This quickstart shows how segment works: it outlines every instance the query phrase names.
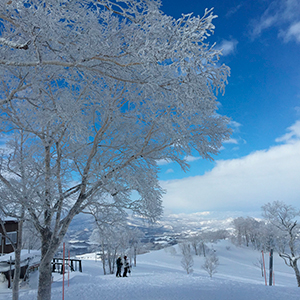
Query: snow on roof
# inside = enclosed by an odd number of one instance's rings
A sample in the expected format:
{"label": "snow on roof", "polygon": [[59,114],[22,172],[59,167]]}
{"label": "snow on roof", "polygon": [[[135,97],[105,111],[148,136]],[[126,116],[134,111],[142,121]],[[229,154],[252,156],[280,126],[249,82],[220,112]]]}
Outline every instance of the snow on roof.
{"label": "snow on roof", "polygon": [[[41,255],[41,252],[38,250],[31,250],[29,254],[27,250],[22,250],[21,253],[21,266],[30,265],[28,266],[39,264]],[[5,272],[7,272],[10,268],[14,270],[14,262],[15,256],[14,252],[10,253],[0,256],[0,273]],[[10,261],[12,261],[11,267],[10,265]]]}
{"label": "snow on roof", "polygon": [[19,221],[15,218],[11,217],[0,217],[0,221],[1,220],[4,222],[11,221],[15,221],[15,222]]}
{"label": "snow on roof", "polygon": [[[41,255],[41,254],[40,250],[30,250],[30,252],[29,254],[27,249],[23,249],[22,251],[21,249],[21,261],[24,261],[28,259],[31,259],[38,256],[39,258]],[[13,262],[15,259],[15,253],[13,252],[6,254],[2,256],[0,256],[0,263],[2,262],[6,262],[6,263],[10,261],[10,258]]]}

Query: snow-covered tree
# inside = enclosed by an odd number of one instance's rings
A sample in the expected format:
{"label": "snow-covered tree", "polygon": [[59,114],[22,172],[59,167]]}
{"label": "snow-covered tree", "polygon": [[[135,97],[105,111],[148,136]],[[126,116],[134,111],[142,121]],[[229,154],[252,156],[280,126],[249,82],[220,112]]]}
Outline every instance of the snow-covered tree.
{"label": "snow-covered tree", "polygon": [[199,251],[198,248],[202,241],[201,237],[197,234],[198,235],[191,236],[189,239],[189,241],[194,251],[195,255],[199,255]]}
{"label": "snow-covered tree", "polygon": [[[261,276],[264,277],[264,268],[263,259],[260,255],[259,259],[258,257],[254,263],[253,261],[253,265],[259,268],[261,272]],[[262,255],[264,255],[263,253]]]}
{"label": "snow-covered tree", "polygon": [[128,244],[126,225],[126,214],[121,210],[108,206],[109,207],[102,206],[97,203],[89,207],[90,213],[94,216],[95,222],[95,228],[90,238],[90,241],[98,246],[100,250],[100,254],[103,266],[103,271],[105,276],[107,274],[106,267],[107,265],[109,269],[109,274],[113,274],[114,272],[117,255],[121,255],[120,251],[122,251],[121,248],[123,248],[124,240],[126,240],[126,248]]}
{"label": "snow-covered tree", "polygon": [[193,268],[194,262],[191,252],[191,245],[188,243],[185,242],[178,245],[181,251],[182,257],[181,261],[181,265],[185,271],[189,274],[193,272]]}
{"label": "snow-covered tree", "polygon": [[192,236],[188,239],[194,251],[195,255],[202,255],[205,257],[207,252],[209,252],[209,249],[206,244],[209,243],[214,243],[220,240],[224,239],[228,237],[228,232],[225,230],[214,230],[212,231],[204,231],[200,232],[193,236]]}
{"label": "snow-covered tree", "polygon": [[[51,300],[51,261],[64,236],[73,217],[95,202],[121,210],[130,209],[151,219],[157,218],[162,212],[161,198],[162,192],[157,179],[157,160],[175,161],[186,171],[188,167],[185,157],[196,152],[203,158],[209,158],[218,152],[223,140],[229,137],[228,119],[216,113],[217,108],[216,93],[224,90],[229,70],[227,66],[217,64],[221,52],[208,44],[206,40],[214,29],[212,22],[215,17],[211,10],[206,10],[203,17],[186,14],[177,20],[164,14],[159,9],[161,2],[153,0],[95,0],[85,1],[33,0],[19,1],[0,1],[0,69],[1,75],[0,100],[0,115],[2,139],[8,143],[12,140],[20,141],[20,135],[26,133],[26,156],[23,163],[25,177],[28,181],[25,186],[28,193],[25,197],[17,197],[22,191],[16,175],[20,160],[13,146],[1,159],[0,176],[1,185],[10,191],[29,216],[41,238],[41,261],[39,269],[38,300]],[[133,199],[131,191],[137,191],[139,196]]]}
{"label": "snow-covered tree", "polygon": [[9,180],[3,176],[0,171],[0,222],[3,231],[9,240],[9,238],[6,234],[4,224],[1,219],[1,217],[10,217],[14,219],[18,222],[17,237],[16,243],[10,241],[15,254],[14,271],[12,290],[12,300],[19,300],[19,283],[21,272],[21,253],[23,242],[23,227],[27,212],[24,204],[28,196],[28,182],[31,181],[27,179],[25,173],[25,161],[27,161],[25,148],[26,136],[22,131],[18,139],[12,139],[7,145],[8,149],[13,149],[11,152],[2,150],[0,154],[1,168],[8,171],[9,175]]}
{"label": "snow-covered tree", "polygon": [[294,270],[298,286],[300,288],[300,274],[299,269],[297,263],[300,258],[299,238],[300,228],[297,219],[300,215],[300,211],[294,207],[283,202],[279,201],[273,201],[275,202],[265,204],[262,208],[264,217],[274,226],[279,229],[282,233],[282,238],[288,241],[288,249],[285,250],[286,247],[281,247],[278,249],[279,255],[284,261],[286,265],[290,267]]}
{"label": "snow-covered tree", "polygon": [[202,267],[209,275],[211,279],[213,275],[213,274],[217,273],[217,268],[219,265],[219,260],[215,252],[214,251],[210,251],[208,255],[206,256],[205,261]]}
{"label": "snow-covered tree", "polygon": [[236,243],[239,245],[244,244],[248,247],[251,243],[254,248],[255,248],[259,247],[260,243],[261,243],[260,238],[262,234],[262,229],[265,225],[264,221],[259,221],[251,217],[239,217],[233,220],[233,224],[235,231]]}
{"label": "snow-covered tree", "polygon": [[133,266],[137,267],[136,266],[137,262],[137,254],[141,247],[141,240],[144,236],[144,233],[140,230],[137,228],[128,228],[127,233],[127,235],[129,243],[129,247],[130,259],[133,258]]}
{"label": "snow-covered tree", "polygon": [[0,225],[4,234],[5,238],[9,240],[15,254],[14,265],[14,272],[12,288],[12,300],[18,300],[19,298],[19,287],[20,283],[21,267],[21,259],[22,239],[22,232],[23,224],[24,220],[22,215],[18,220],[18,227],[17,240],[16,242],[12,240],[11,239],[6,231],[4,223],[5,223],[1,217],[1,213],[0,215]]}
{"label": "snow-covered tree", "polygon": [[40,249],[40,247],[41,247],[39,234],[33,225],[32,222],[28,221],[25,221],[23,227],[23,236],[22,238],[23,242],[22,249],[28,249],[29,254],[31,250],[34,249]]}
{"label": "snow-covered tree", "polygon": [[[92,243],[97,244],[100,251],[100,255],[102,263],[104,275],[109,274],[113,274],[115,267],[115,262],[118,255],[120,255],[119,251],[121,246],[120,245],[122,236],[124,233],[123,227],[116,226],[112,227],[106,226],[98,227],[93,230],[90,240]],[[106,270],[106,267],[108,267],[109,271]]]}

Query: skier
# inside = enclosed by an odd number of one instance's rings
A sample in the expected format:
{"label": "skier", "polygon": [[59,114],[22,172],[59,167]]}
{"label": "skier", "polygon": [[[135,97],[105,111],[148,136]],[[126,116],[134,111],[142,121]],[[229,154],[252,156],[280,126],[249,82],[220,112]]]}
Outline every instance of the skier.
{"label": "skier", "polygon": [[117,268],[116,277],[122,277],[121,273],[122,269],[122,265],[123,265],[121,257],[118,257],[118,259],[116,261]]}
{"label": "skier", "polygon": [[128,270],[130,273],[130,267],[129,263],[127,259],[127,256],[124,256],[124,268],[123,277],[128,277],[127,274]]}

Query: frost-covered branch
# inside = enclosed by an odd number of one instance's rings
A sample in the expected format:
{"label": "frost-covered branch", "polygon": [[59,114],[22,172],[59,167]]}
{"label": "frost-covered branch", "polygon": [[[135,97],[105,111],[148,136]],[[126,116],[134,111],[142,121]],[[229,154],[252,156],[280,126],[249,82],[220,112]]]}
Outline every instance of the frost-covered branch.
{"label": "frost-covered branch", "polygon": [[[1,78],[0,95],[0,116],[1,128],[8,152],[2,155],[0,179],[1,187],[8,199],[19,205],[24,205],[27,215],[40,235],[42,259],[40,267],[38,300],[49,300],[51,293],[51,275],[48,270],[52,257],[63,239],[74,216],[91,207],[124,213],[129,209],[154,221],[162,214],[162,196],[164,192],[159,185],[157,161],[166,159],[178,163],[183,170],[188,170],[188,163],[185,158],[196,150],[201,157],[210,159],[212,154],[217,154],[224,140],[229,137],[228,118],[217,114],[217,91],[224,91],[230,68],[218,63],[220,52],[208,44],[207,40],[214,30],[212,10],[206,10],[203,17],[187,14],[176,20],[160,11],[161,1],[135,0],[114,1],[110,0],[74,1],[41,0],[35,3],[19,1],[0,3],[1,30],[0,65]],[[133,198],[132,191],[139,195]],[[27,138],[22,140],[23,133]]]}
{"label": "frost-covered branch", "polygon": [[287,266],[292,267],[295,273],[296,279],[299,288],[300,286],[300,274],[297,263],[300,257],[300,256],[297,250],[297,245],[299,242],[299,237],[300,227],[298,226],[296,218],[300,216],[300,212],[295,208],[282,202],[278,201],[274,201],[273,203],[267,203],[262,207],[264,216],[275,226],[283,232],[285,237],[288,241],[289,248],[288,252],[286,251],[280,251],[279,255],[284,261]]}
{"label": "frost-covered branch", "polygon": [[0,38],[0,45],[2,45],[10,47],[16,49],[28,50],[29,48],[29,44],[30,46],[31,42],[30,40],[25,43],[19,43],[7,40],[4,38]]}

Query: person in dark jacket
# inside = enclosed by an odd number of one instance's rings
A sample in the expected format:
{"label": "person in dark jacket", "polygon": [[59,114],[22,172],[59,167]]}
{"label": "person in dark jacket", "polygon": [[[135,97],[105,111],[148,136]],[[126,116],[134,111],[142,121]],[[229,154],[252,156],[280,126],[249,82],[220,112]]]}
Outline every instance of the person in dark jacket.
{"label": "person in dark jacket", "polygon": [[116,260],[117,270],[116,277],[122,277],[121,273],[122,269],[122,265],[123,265],[121,257],[120,257]]}
{"label": "person in dark jacket", "polygon": [[123,277],[128,277],[127,274],[128,271],[130,267],[129,263],[127,259],[127,256],[124,256],[124,268]]}

